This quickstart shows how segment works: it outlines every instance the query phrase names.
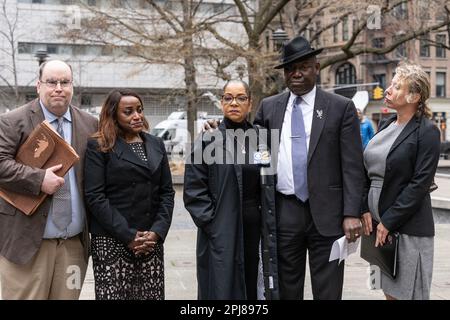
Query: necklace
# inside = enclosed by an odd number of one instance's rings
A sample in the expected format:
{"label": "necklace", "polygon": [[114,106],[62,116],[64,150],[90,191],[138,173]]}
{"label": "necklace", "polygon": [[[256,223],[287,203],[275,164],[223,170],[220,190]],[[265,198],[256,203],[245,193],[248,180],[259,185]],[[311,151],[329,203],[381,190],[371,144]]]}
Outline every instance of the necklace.
{"label": "necklace", "polygon": [[241,152],[242,154],[246,154],[245,145],[244,145],[237,140],[237,137],[234,138],[236,142],[241,148]]}

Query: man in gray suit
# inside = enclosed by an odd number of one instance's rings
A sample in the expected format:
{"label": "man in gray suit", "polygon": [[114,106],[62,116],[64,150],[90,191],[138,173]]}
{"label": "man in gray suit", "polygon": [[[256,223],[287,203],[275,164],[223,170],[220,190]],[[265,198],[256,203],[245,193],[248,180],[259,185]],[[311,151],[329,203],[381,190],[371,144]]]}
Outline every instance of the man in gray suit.
{"label": "man in gray suit", "polygon": [[313,295],[315,299],[341,299],[344,273],[344,264],[336,261],[328,262],[333,242],[344,234],[351,241],[355,241],[361,233],[361,225],[359,219],[364,176],[359,122],[354,104],[349,99],[323,91],[315,85],[321,68],[315,56],[323,50],[312,48],[305,38],[298,36],[284,46],[283,50],[282,63],[276,68],[284,68],[285,81],[289,91],[263,99],[258,110],[254,123],[269,129],[281,130],[278,157],[276,194],[277,240],[280,299],[303,299],[306,257],[308,251]]}
{"label": "man in gray suit", "polygon": [[[73,94],[73,78],[72,67],[58,59],[41,64],[37,86],[39,98],[8,113],[0,115],[0,187],[13,191],[33,195],[43,192],[50,194],[33,215],[28,216],[0,198],[0,279],[3,299],[78,299],[87,268],[88,250],[89,243],[86,213],[83,198],[83,160],[88,137],[97,130],[97,121],[94,117],[70,104]],[[54,174],[60,169],[61,164],[45,170],[24,165],[14,160],[17,151],[35,127],[44,120],[48,120],[65,140],[71,144],[80,157],[80,161],[62,178]]]}

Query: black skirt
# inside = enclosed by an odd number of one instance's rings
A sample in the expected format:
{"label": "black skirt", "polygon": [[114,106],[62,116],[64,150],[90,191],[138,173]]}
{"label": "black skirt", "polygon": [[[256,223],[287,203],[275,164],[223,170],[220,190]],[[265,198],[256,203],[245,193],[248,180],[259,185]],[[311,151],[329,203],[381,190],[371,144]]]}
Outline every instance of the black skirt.
{"label": "black skirt", "polygon": [[113,238],[105,236],[92,235],[91,247],[92,253],[94,278],[95,282],[95,295],[97,300],[164,300],[164,271],[163,244],[159,241],[155,246],[154,251],[148,254],[137,257],[134,254],[125,244]]}

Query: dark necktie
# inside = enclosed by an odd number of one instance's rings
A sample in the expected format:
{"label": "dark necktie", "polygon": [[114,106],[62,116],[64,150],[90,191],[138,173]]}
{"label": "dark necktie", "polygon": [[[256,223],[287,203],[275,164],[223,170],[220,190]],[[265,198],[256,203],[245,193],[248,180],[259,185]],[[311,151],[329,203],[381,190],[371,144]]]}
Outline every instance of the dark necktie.
{"label": "dark necktie", "polygon": [[306,134],[302,111],[300,105],[302,99],[301,97],[297,97],[294,102],[292,111],[291,124],[291,148],[293,172],[295,194],[297,198],[303,202],[307,200],[309,196],[308,192],[307,177],[307,145]]}
{"label": "dark necktie", "polygon": [[[57,228],[62,231],[65,231],[67,227],[68,227],[72,220],[71,200],[69,172],[68,171],[64,177],[65,182],[63,186],[53,195],[52,208],[52,213],[53,221]],[[64,117],[57,118],[58,123],[57,130],[58,134],[64,139],[64,134],[63,127]]]}

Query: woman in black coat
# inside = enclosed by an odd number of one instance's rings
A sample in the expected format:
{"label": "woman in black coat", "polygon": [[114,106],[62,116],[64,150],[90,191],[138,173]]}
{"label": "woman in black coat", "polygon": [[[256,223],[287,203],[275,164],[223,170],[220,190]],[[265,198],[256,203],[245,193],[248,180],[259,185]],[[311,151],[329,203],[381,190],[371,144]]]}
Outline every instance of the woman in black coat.
{"label": "woman in black coat", "polygon": [[104,104],[100,115],[99,130],[88,143],[85,161],[85,199],[91,214],[90,220],[91,246],[95,284],[96,299],[164,299],[164,272],[163,243],[170,227],[174,203],[174,191],[172,186],[171,175],[163,141],[143,131],[149,128],[144,115],[142,99],[135,93],[128,90],[113,90],[108,96]]}
{"label": "woman in black coat", "polygon": [[253,163],[253,159],[257,144],[255,139],[245,139],[244,134],[257,136],[257,132],[246,119],[251,107],[250,93],[247,84],[241,81],[231,81],[225,85],[221,103],[225,119],[213,133],[205,133],[197,140],[191,159],[191,163],[187,163],[185,168],[184,203],[198,228],[197,245],[197,265],[198,299],[257,299],[257,284],[259,257],[259,245],[261,237],[261,212],[259,166]]}
{"label": "woman in black coat", "polygon": [[[439,158],[440,132],[430,119],[431,113],[427,103],[430,93],[430,86],[427,74],[417,65],[402,63],[397,67],[395,76],[386,91],[385,102],[388,107],[396,110],[397,114],[387,120],[367,146],[364,152],[364,162],[368,174],[367,195],[364,202],[364,213],[362,219],[365,234],[376,232],[376,246],[383,245],[386,241],[389,232],[398,231],[400,234],[398,260],[398,274],[395,280],[390,278],[383,273],[380,274],[381,286],[387,299],[429,299],[433,266],[434,238],[434,224],[429,190],[434,178]],[[376,228],[372,226],[372,219],[378,222]]]}

